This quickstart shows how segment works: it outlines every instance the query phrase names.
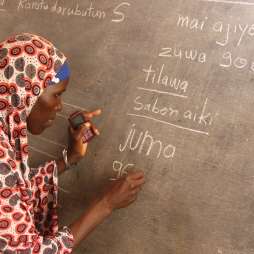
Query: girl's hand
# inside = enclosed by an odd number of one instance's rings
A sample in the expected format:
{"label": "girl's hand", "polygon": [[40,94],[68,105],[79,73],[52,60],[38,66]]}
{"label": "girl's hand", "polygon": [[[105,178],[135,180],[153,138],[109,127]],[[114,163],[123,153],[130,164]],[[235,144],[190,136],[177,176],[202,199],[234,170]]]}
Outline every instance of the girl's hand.
{"label": "girl's hand", "polygon": [[96,135],[99,135],[99,132],[97,128],[93,125],[91,121],[93,117],[101,115],[101,111],[102,110],[98,109],[92,112],[88,112],[84,111],[83,113],[84,117],[89,121],[87,122],[82,125],[77,129],[73,129],[70,125],[69,128],[69,140],[67,156],[68,158],[68,162],[71,164],[75,164],[77,163],[85,156],[87,149],[88,144],[83,142],[83,139],[84,133],[87,129],[91,128]]}
{"label": "girl's hand", "polygon": [[113,182],[108,186],[103,194],[103,198],[105,205],[112,211],[116,209],[124,208],[128,206],[136,200],[139,192],[141,188],[145,181],[144,179],[144,175],[143,171],[136,171],[134,172],[129,172],[127,176]]}

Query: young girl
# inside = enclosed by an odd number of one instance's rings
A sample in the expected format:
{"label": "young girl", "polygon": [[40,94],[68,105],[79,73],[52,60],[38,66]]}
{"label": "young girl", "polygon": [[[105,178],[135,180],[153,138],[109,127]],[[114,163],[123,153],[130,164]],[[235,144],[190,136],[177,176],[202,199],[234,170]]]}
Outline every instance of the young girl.
{"label": "young girl", "polygon": [[0,43],[0,253],[10,254],[15,253],[32,253],[51,254],[55,253],[64,254],[70,253],[93,229],[111,214],[114,209],[122,208],[127,206],[136,200],[139,191],[144,182],[144,175],[142,171],[133,172],[115,182],[110,184],[101,197],[94,200],[84,214],[68,227],[58,228],[57,207],[57,176],[72,164],[77,163],[86,153],[87,145],[82,139],[84,131],[88,128],[93,128],[94,133],[99,134],[98,130],[91,122],[92,118],[100,114],[100,109],[93,112],[82,112],[89,122],[74,130],[70,127],[70,143],[67,150],[63,151],[63,157],[55,161],[48,162],[38,168],[30,168],[28,164],[28,149],[27,130],[34,135],[39,135],[47,128],[51,126],[58,112],[62,110],[61,94],[69,87],[70,70],[65,56],[47,40],[39,36],[26,33],[14,36]]}

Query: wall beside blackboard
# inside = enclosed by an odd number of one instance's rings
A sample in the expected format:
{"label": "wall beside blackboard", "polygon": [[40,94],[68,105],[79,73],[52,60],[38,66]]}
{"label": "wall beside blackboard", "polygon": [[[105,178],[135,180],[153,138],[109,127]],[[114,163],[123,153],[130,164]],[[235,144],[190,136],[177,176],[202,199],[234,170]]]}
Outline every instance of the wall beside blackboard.
{"label": "wall beside blackboard", "polygon": [[253,82],[254,66],[253,44],[254,36],[254,3],[250,1],[209,0],[205,1],[183,0],[138,0],[73,1],[61,0],[36,1],[22,0],[0,0],[0,38],[4,39],[11,34],[25,32],[40,34],[52,41],[68,56],[72,71],[72,81],[64,97],[64,111],[58,115],[55,125],[41,136],[30,138],[33,165],[60,156],[62,148],[67,144],[67,116],[76,109],[103,109],[103,114],[96,122],[102,134],[91,143],[87,156],[78,166],[61,177],[60,213],[63,222],[67,224],[84,211],[90,199],[107,180],[118,178],[132,168],[144,168],[147,182],[137,202],[130,208],[117,212],[90,236],[75,253],[148,254],[158,253],[163,254],[249,254],[254,252],[254,202],[253,198],[254,186],[253,148],[254,142],[254,119],[253,110],[254,86]]}

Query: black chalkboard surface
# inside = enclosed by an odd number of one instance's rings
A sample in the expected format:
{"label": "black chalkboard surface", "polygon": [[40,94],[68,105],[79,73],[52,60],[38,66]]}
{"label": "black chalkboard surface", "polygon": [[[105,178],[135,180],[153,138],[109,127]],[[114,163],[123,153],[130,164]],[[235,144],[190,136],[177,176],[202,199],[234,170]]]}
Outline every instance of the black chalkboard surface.
{"label": "black chalkboard surface", "polygon": [[31,150],[34,164],[59,156],[67,140],[67,119],[70,113],[78,109],[91,109],[102,108],[103,114],[96,122],[101,132],[101,136],[91,141],[88,154],[81,164],[61,177],[60,213],[66,225],[83,212],[89,200],[107,180],[118,178],[132,168],[144,169],[147,181],[137,202],[127,209],[117,212],[91,235],[75,253],[114,254],[247,254],[254,253],[254,107],[254,56],[253,52],[254,34],[254,0],[244,0],[179,0],[175,1],[165,0],[107,0],[101,1],[75,0],[0,0],[0,38],[4,39],[11,34],[25,32],[40,34],[56,44],[68,57],[72,71],[71,83],[64,97],[64,111],[58,115],[55,125],[41,136],[30,137]]}

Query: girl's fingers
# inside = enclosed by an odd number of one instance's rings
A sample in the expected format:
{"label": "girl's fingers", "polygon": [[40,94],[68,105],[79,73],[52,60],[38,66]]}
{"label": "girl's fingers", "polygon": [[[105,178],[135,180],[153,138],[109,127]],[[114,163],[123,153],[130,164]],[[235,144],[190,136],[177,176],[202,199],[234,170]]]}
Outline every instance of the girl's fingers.
{"label": "girl's fingers", "polygon": [[137,195],[136,195],[130,199],[129,204],[130,204],[134,203],[137,199]]}
{"label": "girl's fingers", "polygon": [[[89,129],[92,130],[95,135],[100,135],[100,133],[99,131],[93,123],[89,120],[81,125],[76,129],[73,129],[70,125],[69,128],[70,133],[76,140],[81,139],[83,143],[84,140],[84,136],[85,132]],[[96,115],[99,115],[101,112],[101,110],[97,110],[89,113],[85,113],[87,119],[87,115],[88,116],[91,118]],[[90,116],[89,115],[90,113]]]}
{"label": "girl's fingers", "polygon": [[90,122],[86,122],[84,125],[84,127],[89,129],[90,127],[91,129],[92,123]]}
{"label": "girl's fingers", "polygon": [[145,180],[143,179],[141,179],[139,180],[127,182],[128,184],[128,189],[131,190],[135,190],[140,188],[145,182]]}
{"label": "girl's fingers", "polygon": [[138,179],[140,180],[133,181],[132,186],[133,190],[134,189],[144,184],[145,182],[144,178],[142,179]]}
{"label": "girl's fingers", "polygon": [[96,116],[99,116],[102,112],[102,110],[101,109],[97,109],[97,110],[90,112],[85,112],[83,113],[85,117],[86,118],[90,119]]}
{"label": "girl's fingers", "polygon": [[132,195],[136,195],[140,192],[141,188],[140,186],[138,187],[136,187],[136,188],[132,190]]}
{"label": "girl's fingers", "polygon": [[96,125],[91,124],[91,128],[96,135],[100,135],[100,134],[99,130],[94,126]]}
{"label": "girl's fingers", "polygon": [[82,125],[78,131],[78,137],[79,139],[83,138],[84,135],[86,130],[91,128],[91,123],[90,122],[86,122],[86,123]]}
{"label": "girl's fingers", "polygon": [[100,134],[99,130],[94,126],[96,125],[94,125],[90,122],[88,122],[84,124],[84,128],[82,128],[81,133],[83,136],[84,132],[85,131],[87,130],[85,129],[92,129],[92,130],[96,135],[100,135]]}
{"label": "girl's fingers", "polygon": [[142,171],[129,171],[128,176],[129,179],[132,180],[137,180],[143,178],[144,178],[144,172]]}

